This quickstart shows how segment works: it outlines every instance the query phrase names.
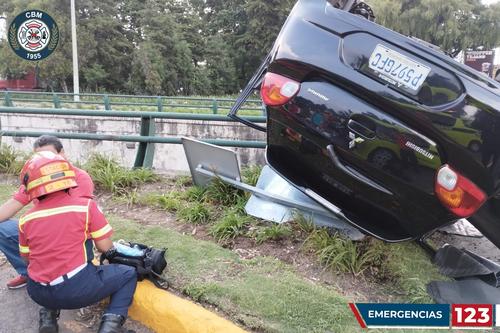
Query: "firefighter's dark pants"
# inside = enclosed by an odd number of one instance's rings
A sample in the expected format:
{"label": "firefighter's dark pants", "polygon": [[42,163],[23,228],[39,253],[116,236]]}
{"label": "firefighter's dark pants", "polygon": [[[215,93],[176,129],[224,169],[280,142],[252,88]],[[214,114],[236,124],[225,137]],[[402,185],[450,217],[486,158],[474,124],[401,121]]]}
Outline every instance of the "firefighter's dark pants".
{"label": "firefighter's dark pants", "polygon": [[128,308],[131,305],[137,282],[137,275],[134,267],[114,264],[102,266],[96,266],[89,264],[84,269],[71,278],[67,279],[63,282],[54,286],[49,285],[45,286],[30,279],[28,283],[28,293],[35,302],[51,310],[68,309],[77,309],[91,305],[111,295],[110,302],[104,314],[116,314],[127,318]]}

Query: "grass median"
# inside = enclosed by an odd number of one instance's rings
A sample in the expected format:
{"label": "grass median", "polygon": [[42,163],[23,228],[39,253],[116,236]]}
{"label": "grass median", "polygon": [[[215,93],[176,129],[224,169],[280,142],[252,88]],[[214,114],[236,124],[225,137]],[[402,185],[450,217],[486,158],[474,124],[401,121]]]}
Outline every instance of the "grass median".
{"label": "grass median", "polygon": [[347,300],[342,297],[332,288],[316,285],[298,276],[291,267],[273,258],[259,257],[247,260],[240,259],[237,254],[212,242],[200,240],[162,227],[149,227],[111,215],[110,220],[116,231],[115,237],[149,244],[158,247],[168,247],[167,258],[169,262],[167,276],[175,289],[181,291],[196,301],[215,306],[228,315],[231,319],[257,331],[274,332],[309,332],[344,331],[357,328],[347,304]]}
{"label": "grass median", "polygon": [[[165,227],[148,225],[148,221],[132,221],[115,212],[105,213],[115,230],[114,240],[122,239],[143,243],[160,248],[167,247],[167,259],[169,263],[166,274],[174,290],[210,308],[219,310],[231,320],[254,332],[358,332],[359,327],[348,307],[348,301],[360,301],[356,299],[346,299],[337,287],[311,280],[297,272],[295,267],[273,257],[257,256],[250,259],[243,259],[235,252],[214,241],[198,239],[194,236]],[[429,281],[442,278],[421,249],[412,243],[394,244],[385,244],[377,243],[378,250],[391,260],[383,260],[384,265],[377,268],[385,270],[379,275],[388,277],[385,281],[375,284],[377,293],[385,295],[388,301],[425,303],[431,301],[425,290],[425,286]],[[16,187],[9,185],[0,185],[0,202],[9,198]],[[213,193],[209,196],[221,202],[231,199],[235,205],[239,200],[232,200],[234,193],[229,192],[232,196],[218,196]],[[186,201],[190,196],[193,201],[198,197],[196,190],[186,186]],[[358,275],[356,284],[368,284],[363,275]],[[335,238],[327,243],[335,248],[341,245],[344,250],[345,244],[337,244]],[[331,274],[336,274],[333,266]]]}

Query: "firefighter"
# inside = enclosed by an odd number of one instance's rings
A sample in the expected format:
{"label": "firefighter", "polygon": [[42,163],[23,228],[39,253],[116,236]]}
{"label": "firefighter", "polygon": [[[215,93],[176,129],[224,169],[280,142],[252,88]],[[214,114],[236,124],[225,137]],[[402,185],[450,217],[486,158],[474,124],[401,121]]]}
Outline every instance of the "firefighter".
{"label": "firefighter", "polygon": [[114,333],[123,332],[122,326],[126,318],[136,288],[137,276],[134,268],[127,266],[114,264],[102,266],[95,266],[87,260],[92,250],[92,240],[99,252],[106,253],[115,251],[110,237],[112,233],[111,227],[93,199],[78,197],[70,195],[70,189],[75,188],[77,184],[74,169],[64,158],[52,152],[44,151],[35,154],[25,165],[19,176],[34,206],[19,219],[19,248],[21,255],[28,259],[28,293],[33,300],[43,307],[40,311],[40,323],[39,332],[50,333],[58,331],[57,320],[60,309],[76,309],[91,305],[111,295],[110,302],[103,316],[98,333]]}
{"label": "firefighter", "polygon": [[[25,206],[28,205],[31,201],[22,184],[16,193],[14,193],[13,197],[3,204],[0,208],[0,222],[0,251],[3,252],[10,264],[12,265],[19,275],[7,283],[8,289],[17,289],[23,287],[27,284],[27,276],[26,265],[19,255],[18,246],[18,220],[11,219]],[[83,170],[73,167],[75,171],[78,187],[69,190],[71,195],[84,197],[93,198],[94,185],[89,175]],[[35,152],[48,151],[58,154],[64,157],[64,151],[62,143],[56,136],[44,135],[35,140],[33,147]]]}

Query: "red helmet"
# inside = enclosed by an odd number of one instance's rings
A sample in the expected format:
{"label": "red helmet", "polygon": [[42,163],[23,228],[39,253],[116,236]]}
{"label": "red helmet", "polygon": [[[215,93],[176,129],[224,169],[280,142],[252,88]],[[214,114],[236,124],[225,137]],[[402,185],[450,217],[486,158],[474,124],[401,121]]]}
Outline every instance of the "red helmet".
{"label": "red helmet", "polygon": [[61,156],[49,151],[43,151],[35,154],[31,159],[26,162],[20,174],[20,180],[29,196],[31,201],[32,200],[41,196],[77,186],[75,172],[70,163]]}

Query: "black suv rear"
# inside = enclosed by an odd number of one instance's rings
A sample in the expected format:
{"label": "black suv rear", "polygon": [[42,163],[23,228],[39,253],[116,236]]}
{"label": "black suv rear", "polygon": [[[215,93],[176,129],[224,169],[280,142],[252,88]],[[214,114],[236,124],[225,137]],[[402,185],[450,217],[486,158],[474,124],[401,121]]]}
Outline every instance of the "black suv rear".
{"label": "black suv rear", "polygon": [[470,221],[498,246],[500,246],[500,84],[457,62],[424,42],[403,36],[359,16],[337,8],[328,1],[299,0],[293,9],[266,61],[249,83],[242,97],[246,97],[251,88],[260,86],[267,113],[267,160],[272,168],[318,202],[367,233],[390,242],[419,238],[433,230],[463,217],[470,217]]}

